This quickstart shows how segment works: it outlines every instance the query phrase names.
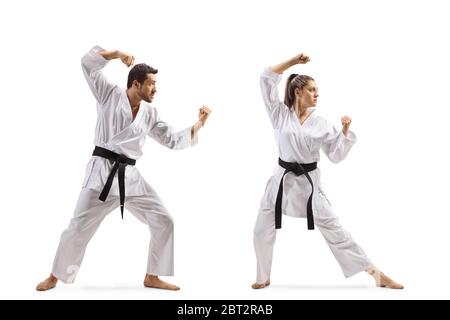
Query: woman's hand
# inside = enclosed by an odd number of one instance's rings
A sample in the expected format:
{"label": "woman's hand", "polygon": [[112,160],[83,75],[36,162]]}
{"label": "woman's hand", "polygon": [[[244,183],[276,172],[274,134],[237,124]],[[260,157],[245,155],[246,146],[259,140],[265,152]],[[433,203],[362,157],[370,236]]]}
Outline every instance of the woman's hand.
{"label": "woman's hand", "polygon": [[293,66],[297,64],[305,64],[310,61],[310,57],[303,53],[301,53],[286,61],[274,66],[270,67],[270,70],[276,73],[281,74],[288,69]]}
{"label": "woman's hand", "polygon": [[309,62],[310,60],[309,56],[303,53],[300,53],[291,59],[292,63],[292,65],[299,64],[305,64]]}

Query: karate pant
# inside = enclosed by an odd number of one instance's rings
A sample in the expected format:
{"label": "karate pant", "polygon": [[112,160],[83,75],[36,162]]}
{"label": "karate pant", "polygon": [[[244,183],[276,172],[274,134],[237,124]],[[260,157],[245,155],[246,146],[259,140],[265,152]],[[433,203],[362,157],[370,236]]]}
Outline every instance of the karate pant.
{"label": "karate pant", "polygon": [[[105,217],[119,206],[119,197],[110,195],[105,202],[99,200],[99,192],[83,188],[80,193],[73,217],[67,229],[63,231],[54,261],[52,272],[59,280],[65,283],[72,283],[75,279],[76,274],[81,265],[88,243]],[[173,220],[157,194],[153,192],[151,196],[146,195],[140,196],[130,196],[125,198],[125,207],[141,221],[149,226],[151,237],[148,256],[147,273],[156,275],[171,276],[174,270],[173,247],[174,243],[173,236]]]}
{"label": "karate pant", "polygon": [[[322,195],[318,194],[320,204],[314,206],[314,224],[319,229],[340,266],[345,277],[349,277],[357,273],[368,269],[374,265],[368,258],[360,246],[354,241],[349,233],[343,229],[337,217],[332,210],[327,200]],[[276,237],[274,205],[269,207],[262,202],[254,229],[254,246],[257,259],[257,283],[262,284],[270,279],[273,251]]]}

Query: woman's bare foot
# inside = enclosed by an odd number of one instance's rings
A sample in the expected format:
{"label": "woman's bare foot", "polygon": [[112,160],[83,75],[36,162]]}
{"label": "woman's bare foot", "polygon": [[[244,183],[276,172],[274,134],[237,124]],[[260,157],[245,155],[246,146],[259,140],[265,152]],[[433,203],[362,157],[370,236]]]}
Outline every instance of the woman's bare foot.
{"label": "woman's bare foot", "polygon": [[155,275],[151,275],[147,274],[144,281],[144,286],[146,287],[162,289],[169,290],[180,290],[180,288],[179,287],[169,283],[165,282],[160,279]]}
{"label": "woman's bare foot", "polygon": [[53,274],[49,274],[51,275],[45,280],[38,284],[36,288],[37,291],[46,291],[55,287],[58,281],[58,280]]}
{"label": "woman's bare foot", "polygon": [[254,289],[261,289],[266,287],[270,285],[270,280],[267,280],[265,283],[261,284],[256,283],[252,284],[251,288],[252,287]]}
{"label": "woman's bare foot", "polygon": [[396,282],[381,272],[378,281],[376,279],[376,285],[379,287],[385,287],[393,289],[403,289],[404,287],[404,286]]}
{"label": "woman's bare foot", "polygon": [[367,272],[374,277],[376,284],[377,287],[384,287],[392,289],[402,289],[405,287],[404,286],[396,282],[387,276],[376,268],[372,268],[368,269]]}

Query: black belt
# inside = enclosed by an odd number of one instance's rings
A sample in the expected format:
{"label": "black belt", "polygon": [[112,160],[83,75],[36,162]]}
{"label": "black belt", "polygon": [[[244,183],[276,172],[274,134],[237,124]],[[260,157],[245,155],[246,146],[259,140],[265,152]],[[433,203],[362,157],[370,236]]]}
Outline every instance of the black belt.
{"label": "black belt", "polygon": [[108,195],[116,172],[118,169],[118,173],[119,191],[120,201],[121,215],[123,220],[123,213],[125,197],[125,167],[128,165],[135,165],[136,160],[128,158],[124,155],[116,153],[107,149],[96,146],[93,152],[93,156],[98,156],[114,161],[114,165],[112,168],[107,180],[101,193],[98,199],[104,202]]}
{"label": "black belt", "polygon": [[282,213],[282,204],[283,188],[283,184],[284,176],[289,172],[293,172],[297,177],[304,174],[309,181],[311,185],[312,190],[307,203],[307,223],[309,231],[314,229],[314,223],[312,207],[312,199],[314,188],[312,180],[308,173],[309,172],[315,170],[317,167],[317,162],[305,164],[301,164],[293,162],[286,162],[279,158],[278,164],[285,169],[286,169],[283,174],[280,183],[276,200],[275,209],[275,229],[281,229]]}

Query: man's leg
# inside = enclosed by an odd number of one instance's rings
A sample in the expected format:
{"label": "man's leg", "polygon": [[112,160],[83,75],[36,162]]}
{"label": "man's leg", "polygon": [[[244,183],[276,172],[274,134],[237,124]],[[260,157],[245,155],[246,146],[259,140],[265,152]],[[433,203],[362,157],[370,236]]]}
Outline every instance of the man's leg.
{"label": "man's leg", "polygon": [[60,280],[65,283],[72,283],[75,279],[77,273],[81,265],[88,243],[96,231],[106,215],[118,207],[119,203],[118,197],[110,196],[104,203],[98,199],[99,193],[96,191],[88,189],[82,189],[80,193],[73,217],[67,229],[63,231],[53,264],[52,274],[35,288],[39,291],[44,291],[53,288],[58,280]]}
{"label": "man's leg", "polygon": [[126,208],[132,213],[141,221],[149,226],[151,237],[149,248],[147,272],[144,282],[144,286],[148,287],[172,290],[179,290],[179,287],[163,281],[158,278],[158,276],[172,276],[174,272],[174,249],[173,220],[155,191],[152,189],[152,195],[129,197],[126,201]]}

